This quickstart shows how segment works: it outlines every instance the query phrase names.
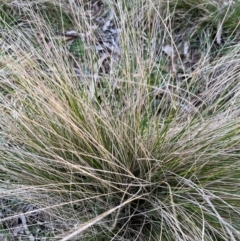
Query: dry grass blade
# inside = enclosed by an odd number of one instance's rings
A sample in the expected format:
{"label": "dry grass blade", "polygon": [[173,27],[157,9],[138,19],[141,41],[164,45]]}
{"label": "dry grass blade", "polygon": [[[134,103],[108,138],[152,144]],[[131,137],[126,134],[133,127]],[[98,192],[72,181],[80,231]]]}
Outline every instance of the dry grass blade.
{"label": "dry grass blade", "polygon": [[80,226],[76,228],[77,230],[68,235],[59,241],[65,241],[70,240],[77,235],[95,224],[103,219],[114,212],[122,208],[127,204],[131,203],[131,202],[144,196],[145,195],[140,195],[142,196],[133,197],[119,205],[109,210],[94,218],[85,223],[81,224]]}

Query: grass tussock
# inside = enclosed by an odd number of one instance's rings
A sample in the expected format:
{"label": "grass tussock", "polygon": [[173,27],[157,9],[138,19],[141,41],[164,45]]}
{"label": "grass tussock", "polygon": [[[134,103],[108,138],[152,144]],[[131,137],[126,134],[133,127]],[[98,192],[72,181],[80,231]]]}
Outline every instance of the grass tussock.
{"label": "grass tussock", "polygon": [[[2,207],[0,230],[1,235],[8,240],[18,240],[26,238],[30,240],[144,240],[225,241],[240,239],[239,217],[240,213],[240,132],[239,85],[240,46],[237,41],[238,23],[232,20],[240,6],[238,2],[230,1],[228,5],[206,1],[157,1],[139,0],[135,1],[103,1],[101,14],[96,13],[97,5],[93,1],[89,5],[85,1],[69,4],[64,1],[46,1],[42,3],[35,1],[9,1],[0,5],[1,47],[0,58],[0,156],[0,199]],[[115,34],[110,48],[106,29]],[[22,232],[16,231],[16,227],[21,227]],[[71,34],[65,31],[74,30]]]}

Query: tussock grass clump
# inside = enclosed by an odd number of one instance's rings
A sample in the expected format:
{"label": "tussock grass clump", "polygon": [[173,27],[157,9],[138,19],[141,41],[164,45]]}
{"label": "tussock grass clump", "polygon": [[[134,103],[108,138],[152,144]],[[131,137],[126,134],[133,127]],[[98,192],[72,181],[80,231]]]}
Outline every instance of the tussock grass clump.
{"label": "tussock grass clump", "polygon": [[[140,0],[131,2],[127,1],[104,2],[103,17],[111,11],[115,13],[112,28],[121,28],[121,53],[107,47],[97,51],[105,40],[99,38],[104,31],[93,28],[101,21],[88,10],[80,16],[62,3],[46,3],[38,13],[34,4],[23,5],[27,10],[24,28],[20,28],[17,23],[8,24],[6,16],[0,20],[5,23],[1,38],[0,103],[1,115],[0,176],[1,200],[3,211],[0,229],[4,237],[13,238],[16,227],[11,220],[15,220],[23,231],[17,235],[23,238],[55,240],[200,240],[217,241],[240,240],[239,216],[240,212],[240,137],[239,80],[240,48],[233,37],[226,47],[223,43],[214,43],[214,33],[207,28],[201,29],[201,33],[191,35],[192,28],[181,31],[172,26],[169,13],[174,13],[174,18],[183,12],[186,1],[178,1],[174,6],[164,2]],[[64,14],[77,33],[88,31],[89,38],[82,34],[72,52],[65,37],[59,34],[59,25],[65,30],[65,25],[57,22],[57,31],[53,27],[57,19],[52,20],[42,13],[49,8]],[[197,49],[190,40],[194,36],[200,45]],[[85,7],[72,4],[72,10]],[[10,3],[3,8],[15,9]],[[192,16],[193,8],[189,13],[188,18]],[[20,202],[25,208],[19,207]]]}

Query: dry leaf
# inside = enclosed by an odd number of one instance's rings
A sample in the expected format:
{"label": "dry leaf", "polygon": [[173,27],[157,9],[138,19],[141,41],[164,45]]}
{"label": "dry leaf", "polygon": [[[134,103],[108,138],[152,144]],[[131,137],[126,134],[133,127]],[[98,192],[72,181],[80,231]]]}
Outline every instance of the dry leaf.
{"label": "dry leaf", "polygon": [[183,53],[187,60],[189,59],[189,43],[190,42],[186,41],[184,43],[184,49]]}
{"label": "dry leaf", "polygon": [[172,57],[173,57],[174,53],[173,48],[169,45],[167,45],[163,47],[162,50],[167,56]]}

